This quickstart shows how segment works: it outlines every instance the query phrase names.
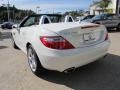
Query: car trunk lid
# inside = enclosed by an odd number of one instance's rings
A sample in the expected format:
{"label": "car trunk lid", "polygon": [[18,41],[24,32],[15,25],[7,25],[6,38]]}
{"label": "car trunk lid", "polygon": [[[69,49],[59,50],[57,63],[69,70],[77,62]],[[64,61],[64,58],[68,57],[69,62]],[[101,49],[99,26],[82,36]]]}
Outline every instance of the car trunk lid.
{"label": "car trunk lid", "polygon": [[78,23],[58,23],[54,24],[51,24],[43,25],[44,29],[52,31],[61,36],[67,40],[74,46],[77,48],[84,47],[85,47],[98,44],[104,41],[105,37],[105,31],[106,31],[105,27],[100,25],[88,23],[80,23],[82,24]]}

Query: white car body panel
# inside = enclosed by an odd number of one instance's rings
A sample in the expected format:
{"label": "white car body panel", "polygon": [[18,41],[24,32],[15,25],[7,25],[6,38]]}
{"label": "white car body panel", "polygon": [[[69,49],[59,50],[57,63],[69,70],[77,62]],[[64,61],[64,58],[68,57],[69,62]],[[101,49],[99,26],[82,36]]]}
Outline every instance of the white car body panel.
{"label": "white car body panel", "polygon": [[[38,55],[40,59],[41,57],[41,62],[43,67],[48,69],[50,70],[54,70],[62,72],[67,69],[74,67],[77,68],[84,65],[88,64],[97,60],[103,57],[107,54],[108,48],[110,42],[109,41],[102,43],[98,45],[89,47],[82,48],[71,50],[65,50],[59,51],[55,50],[57,51],[54,50],[47,53],[44,50],[41,56],[41,51],[38,50]],[[45,53],[47,54],[44,54]]]}
{"label": "white car body panel", "polygon": [[[57,23],[43,24],[35,25],[27,27],[21,27],[19,31],[15,29],[12,30],[12,34],[15,41],[15,42],[20,49],[27,54],[27,46],[26,48],[27,43],[30,43],[32,45],[36,52],[43,67],[50,70],[56,70],[61,72],[69,68],[74,67],[76,68],[87,64],[92,62],[106,55],[109,47],[110,45],[110,40],[108,40],[104,41],[105,37],[105,35],[107,32],[105,27],[103,26],[101,26],[93,28],[81,29],[81,27],[89,25],[94,25],[96,24],[86,23],[81,23],[71,22],[66,23],[68,22],[64,23]],[[75,48],[76,49],[61,50],[51,49],[44,46],[40,40],[41,35],[42,36],[61,36],[68,40]],[[79,35],[85,33],[90,32],[92,31],[103,31],[103,34],[100,42],[98,43],[89,44],[88,47],[86,44],[82,46],[79,41],[81,41],[81,39],[79,36]],[[99,35],[98,36],[99,38]]]}

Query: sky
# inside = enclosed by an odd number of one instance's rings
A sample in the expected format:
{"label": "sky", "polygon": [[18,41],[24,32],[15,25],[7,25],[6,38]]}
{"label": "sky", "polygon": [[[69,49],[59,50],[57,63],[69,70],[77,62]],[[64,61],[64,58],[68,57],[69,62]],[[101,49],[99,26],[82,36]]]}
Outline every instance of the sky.
{"label": "sky", "polygon": [[[34,11],[36,11],[36,7],[38,6],[40,7],[37,11],[44,13],[60,12],[64,12],[69,11],[81,9],[88,10],[90,5],[91,5],[93,0],[9,0],[10,4],[13,5],[14,5],[18,8],[23,9],[30,9]],[[8,0],[0,0],[0,5],[3,4],[7,4],[7,2]]]}

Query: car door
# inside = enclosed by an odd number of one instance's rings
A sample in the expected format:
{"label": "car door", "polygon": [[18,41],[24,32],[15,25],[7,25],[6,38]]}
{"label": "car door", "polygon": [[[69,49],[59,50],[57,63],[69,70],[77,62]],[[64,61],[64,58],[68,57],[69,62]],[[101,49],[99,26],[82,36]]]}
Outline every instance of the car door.
{"label": "car door", "polygon": [[110,18],[109,20],[106,14],[104,14],[101,16],[102,20],[101,18],[101,23],[107,27],[109,27],[111,23],[111,22]]}
{"label": "car door", "polygon": [[18,47],[20,46],[20,35],[19,28],[20,27],[16,26],[17,27],[12,30],[12,35],[14,39],[14,40]]}
{"label": "car door", "polygon": [[120,21],[119,17],[117,15],[113,15],[112,18],[111,23],[113,27],[117,27]]}
{"label": "car door", "polygon": [[28,18],[20,27],[20,35],[19,33],[20,41],[20,46],[23,51],[27,50],[26,49],[26,43],[27,43],[29,38],[32,33],[35,26],[37,24],[40,22],[38,20],[38,23],[35,22],[36,17],[34,16],[32,16]]}
{"label": "car door", "polygon": [[103,24],[108,28],[115,27],[115,21],[113,19],[113,14],[109,14],[104,17],[104,21]]}

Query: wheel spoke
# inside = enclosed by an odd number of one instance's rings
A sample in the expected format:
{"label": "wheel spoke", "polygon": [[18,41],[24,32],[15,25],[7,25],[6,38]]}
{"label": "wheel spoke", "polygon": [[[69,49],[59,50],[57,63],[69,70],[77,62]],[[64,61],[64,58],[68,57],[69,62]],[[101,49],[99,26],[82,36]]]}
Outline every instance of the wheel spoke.
{"label": "wheel spoke", "polygon": [[28,52],[28,58],[30,67],[32,70],[33,71],[37,70],[36,69],[36,65],[34,53],[32,49],[29,49]]}

